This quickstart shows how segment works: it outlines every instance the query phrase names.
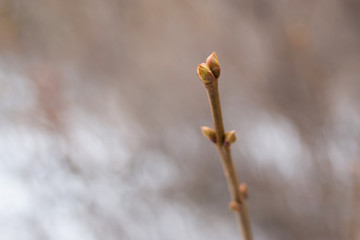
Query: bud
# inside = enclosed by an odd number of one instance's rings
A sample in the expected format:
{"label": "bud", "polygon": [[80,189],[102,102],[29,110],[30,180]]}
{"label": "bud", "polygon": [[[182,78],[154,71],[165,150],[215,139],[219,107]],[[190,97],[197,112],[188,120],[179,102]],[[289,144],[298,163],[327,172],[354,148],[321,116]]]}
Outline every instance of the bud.
{"label": "bud", "polygon": [[240,204],[239,203],[235,201],[231,201],[229,204],[230,209],[232,209],[234,211],[240,211]]}
{"label": "bud", "polygon": [[199,64],[197,68],[197,73],[200,79],[204,84],[208,84],[213,82],[217,80],[216,79],[208,66],[204,63],[200,64]]}
{"label": "bud", "polygon": [[216,143],[216,132],[211,128],[206,126],[202,126],[201,129],[202,132],[205,137],[209,139],[214,143]]}
{"label": "bud", "polygon": [[241,183],[239,186],[239,190],[241,194],[242,194],[244,198],[247,198],[248,196],[248,188],[246,183]]}
{"label": "bud", "polygon": [[215,77],[215,78],[219,78],[220,74],[220,69],[219,62],[217,56],[215,52],[214,52],[206,59],[206,63],[212,72]]}
{"label": "bud", "polygon": [[235,132],[233,129],[232,131],[225,133],[225,143],[224,141],[225,146],[228,146],[226,147],[230,146],[230,144],[234,143],[236,141],[236,137]]}

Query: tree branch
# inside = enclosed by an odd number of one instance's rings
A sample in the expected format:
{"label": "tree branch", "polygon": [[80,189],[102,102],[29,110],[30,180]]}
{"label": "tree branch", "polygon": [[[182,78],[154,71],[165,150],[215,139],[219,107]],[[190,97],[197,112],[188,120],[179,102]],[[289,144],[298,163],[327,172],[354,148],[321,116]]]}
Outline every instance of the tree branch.
{"label": "tree branch", "polygon": [[[231,195],[233,199],[229,206],[234,210],[236,215],[245,240],[252,240],[252,233],[247,209],[247,205],[245,200],[246,196],[244,187],[240,188],[238,178],[232,159],[230,151],[231,144],[236,141],[235,132],[233,131],[225,134],[222,118],[221,108],[218,87],[218,78],[220,74],[220,67],[215,52],[208,57],[205,63],[199,65],[197,70],[200,78],[204,84],[207,91],[211,109],[214,126],[215,130],[210,129],[207,127],[202,127],[203,134],[215,143],[221,159],[223,168]],[[215,142],[210,130],[214,131],[216,135]]]}

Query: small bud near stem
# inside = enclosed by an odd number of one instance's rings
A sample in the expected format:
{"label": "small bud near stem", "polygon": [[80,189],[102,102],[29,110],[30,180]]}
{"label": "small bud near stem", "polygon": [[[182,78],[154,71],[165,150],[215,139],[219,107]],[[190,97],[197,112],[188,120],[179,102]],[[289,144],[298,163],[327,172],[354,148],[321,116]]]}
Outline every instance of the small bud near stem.
{"label": "small bud near stem", "polygon": [[228,147],[230,147],[230,145],[236,141],[236,137],[235,130],[233,130],[231,131],[226,133],[225,136],[225,140],[224,145]]}
{"label": "small bud near stem", "polygon": [[214,143],[216,143],[216,132],[211,128],[206,126],[202,126],[201,129],[202,132],[205,137],[209,139]]}
{"label": "small bud near stem", "polygon": [[238,211],[239,212],[240,211],[240,207],[239,203],[235,201],[231,201],[229,204],[230,209],[234,211]]}
{"label": "small bud near stem", "polygon": [[244,197],[244,198],[248,198],[248,188],[246,183],[240,183],[239,188],[239,189],[241,193]]}

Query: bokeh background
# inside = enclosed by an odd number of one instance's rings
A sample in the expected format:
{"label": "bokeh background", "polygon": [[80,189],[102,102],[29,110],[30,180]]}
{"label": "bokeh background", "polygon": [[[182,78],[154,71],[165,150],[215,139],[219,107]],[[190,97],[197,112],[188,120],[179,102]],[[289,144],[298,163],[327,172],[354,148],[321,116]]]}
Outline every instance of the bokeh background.
{"label": "bokeh background", "polygon": [[0,0],[0,240],[119,240],[198,240],[241,239],[233,214],[228,208],[229,194],[217,152],[213,145],[201,135],[199,126],[212,124],[206,92],[196,74],[196,67],[215,49],[221,65],[220,91],[226,130],[236,129],[238,140],[231,148],[240,179],[249,185],[249,211],[256,240],[360,240],[360,164],[359,157],[360,125],[360,3],[355,0],[284,1],[246,0],[198,0],[71,0]]}

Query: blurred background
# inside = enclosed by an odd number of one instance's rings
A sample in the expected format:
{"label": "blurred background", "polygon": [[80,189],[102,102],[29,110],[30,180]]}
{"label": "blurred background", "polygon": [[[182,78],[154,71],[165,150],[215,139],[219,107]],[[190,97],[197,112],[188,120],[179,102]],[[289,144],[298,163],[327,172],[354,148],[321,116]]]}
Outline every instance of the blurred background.
{"label": "blurred background", "polygon": [[225,129],[237,131],[238,140],[231,148],[240,179],[249,186],[249,209],[255,240],[351,240],[360,239],[360,164],[359,157],[360,125],[360,3],[355,0],[302,1],[228,0],[191,1],[187,0],[75,0],[71,1],[49,0],[0,0],[0,239],[9,240],[116,240],[198,240],[241,239],[233,213],[227,208],[230,198],[219,158],[215,148],[200,132],[200,125],[213,125],[206,92],[196,74],[196,66],[215,50],[219,58],[222,71],[219,82]]}

